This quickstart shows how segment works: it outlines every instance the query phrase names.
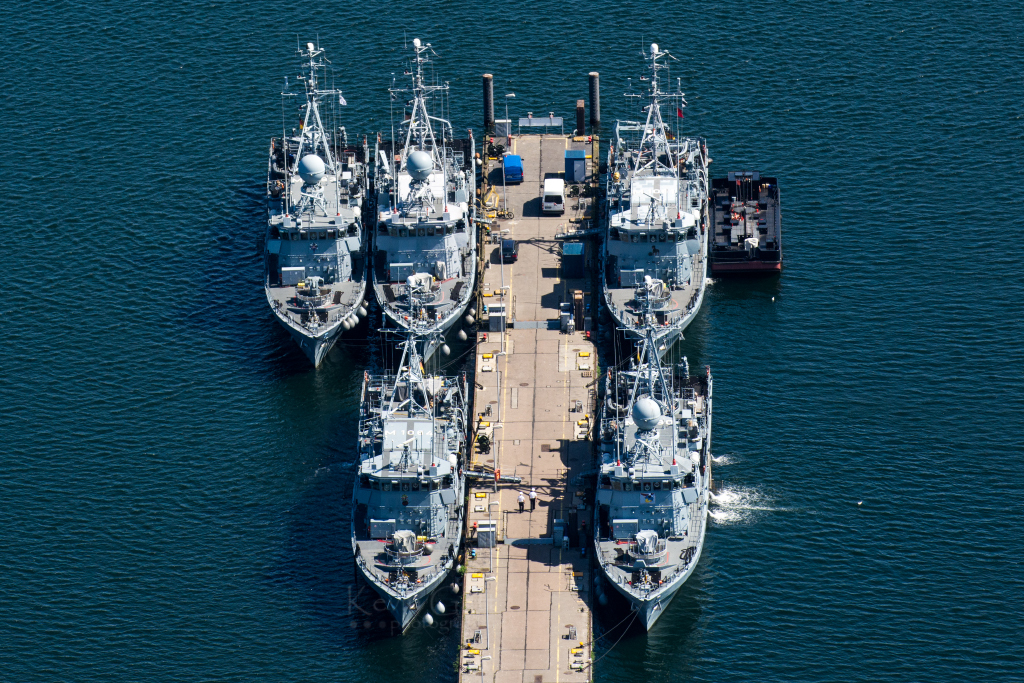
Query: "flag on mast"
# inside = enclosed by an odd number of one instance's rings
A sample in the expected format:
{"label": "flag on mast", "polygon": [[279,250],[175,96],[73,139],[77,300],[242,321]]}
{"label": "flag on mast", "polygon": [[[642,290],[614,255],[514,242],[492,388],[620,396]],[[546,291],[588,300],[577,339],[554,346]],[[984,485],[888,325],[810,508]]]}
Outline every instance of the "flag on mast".
{"label": "flag on mast", "polygon": [[683,111],[681,107],[677,107],[677,117],[680,118],[684,118],[684,116]]}

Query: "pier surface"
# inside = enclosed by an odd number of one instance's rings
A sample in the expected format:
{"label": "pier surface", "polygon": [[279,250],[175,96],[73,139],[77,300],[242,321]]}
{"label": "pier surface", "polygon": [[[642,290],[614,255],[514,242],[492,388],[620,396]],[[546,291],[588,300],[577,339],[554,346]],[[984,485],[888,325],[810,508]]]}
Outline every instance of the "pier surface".
{"label": "pier surface", "polygon": [[[508,207],[516,213],[513,220],[498,220],[494,231],[520,243],[517,263],[501,265],[500,244],[485,240],[478,312],[481,322],[476,351],[476,388],[473,413],[475,435],[486,434],[491,442],[490,449],[473,448],[473,467],[486,470],[490,478],[477,480],[469,493],[469,538],[463,602],[460,680],[529,683],[591,680],[591,581],[589,557],[580,554],[592,513],[583,503],[584,472],[591,464],[591,432],[599,371],[596,352],[586,334],[600,301],[590,290],[597,259],[591,243],[585,249],[586,279],[565,279],[557,234],[587,227],[595,203],[567,197],[564,216],[541,216],[542,180],[562,174],[566,149],[585,149],[589,181],[596,166],[594,143],[562,136],[513,136],[510,152],[523,157],[524,182],[502,188],[500,162],[490,162],[490,182],[502,208],[506,190]],[[559,330],[560,304],[573,301],[575,292],[583,292],[586,322],[571,335]],[[488,332],[490,321],[483,304],[492,312],[504,302],[511,324],[505,332]],[[495,523],[497,542],[493,547],[480,547],[479,528]],[[564,520],[566,543],[554,543],[555,520]],[[520,483],[495,483],[494,470],[503,478],[521,478]],[[536,489],[537,506],[531,513],[530,490]],[[519,513],[518,495],[526,496],[525,512]]]}

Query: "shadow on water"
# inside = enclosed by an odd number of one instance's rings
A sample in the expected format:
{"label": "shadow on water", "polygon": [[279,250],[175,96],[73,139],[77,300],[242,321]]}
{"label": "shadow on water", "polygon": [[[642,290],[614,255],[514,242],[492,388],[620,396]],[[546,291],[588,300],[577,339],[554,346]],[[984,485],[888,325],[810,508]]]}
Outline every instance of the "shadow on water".
{"label": "shadow on water", "polygon": [[597,658],[594,670],[596,679],[601,679],[601,673],[611,670],[620,670],[625,662],[639,663],[651,660],[651,651],[671,652],[678,657],[680,653],[690,653],[684,657],[673,662],[672,671],[661,671],[663,680],[688,680],[693,672],[688,665],[691,659],[696,660],[708,595],[705,585],[706,557],[693,575],[681,588],[665,613],[648,632],[634,615],[627,600],[605,582],[604,589],[608,599],[607,605],[599,606],[594,613],[595,654]]}
{"label": "shadow on water", "polygon": [[[175,318],[187,334],[205,339],[207,350],[233,359],[247,371],[261,374],[273,379],[284,379],[311,372],[312,366],[292,338],[275,319],[267,304],[263,288],[263,249],[266,209],[262,186],[258,181],[249,179],[236,183],[224,216],[215,218],[199,228],[205,243],[191,253],[188,269],[195,296],[178,300]],[[360,353],[367,345],[368,326],[365,321],[351,331],[344,333],[328,355],[326,364],[336,363],[354,353]]]}
{"label": "shadow on water", "polygon": [[[288,515],[288,535],[276,572],[266,579],[276,592],[284,590],[298,599],[298,608],[307,616],[324,647],[354,660],[353,670],[367,671],[367,679],[379,680],[389,675],[400,676],[406,681],[431,680],[455,681],[457,677],[452,664],[457,659],[460,601],[447,582],[433,594],[429,602],[433,623],[428,625],[421,616],[404,635],[372,588],[360,577],[355,566],[350,539],[351,505],[357,423],[353,415],[347,415],[337,421],[328,441],[336,447],[323,446],[330,464],[320,467],[307,483]],[[438,602],[444,603],[445,611],[435,608]]]}
{"label": "shadow on water", "polygon": [[741,301],[781,295],[783,282],[781,275],[762,275],[752,276],[734,275],[727,277],[717,277],[709,287],[708,294],[713,300],[722,302]]}

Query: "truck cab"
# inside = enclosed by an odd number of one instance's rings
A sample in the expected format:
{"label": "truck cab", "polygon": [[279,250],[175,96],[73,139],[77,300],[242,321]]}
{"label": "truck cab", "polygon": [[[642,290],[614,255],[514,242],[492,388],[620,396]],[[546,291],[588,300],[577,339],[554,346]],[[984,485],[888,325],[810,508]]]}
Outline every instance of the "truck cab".
{"label": "truck cab", "polygon": [[563,214],[565,210],[565,184],[564,180],[556,178],[549,178],[544,180],[544,191],[542,199],[542,213],[550,213]]}
{"label": "truck cab", "polygon": [[524,180],[523,169],[523,165],[521,156],[513,154],[506,154],[503,158],[503,165],[504,181],[507,183],[520,183]]}

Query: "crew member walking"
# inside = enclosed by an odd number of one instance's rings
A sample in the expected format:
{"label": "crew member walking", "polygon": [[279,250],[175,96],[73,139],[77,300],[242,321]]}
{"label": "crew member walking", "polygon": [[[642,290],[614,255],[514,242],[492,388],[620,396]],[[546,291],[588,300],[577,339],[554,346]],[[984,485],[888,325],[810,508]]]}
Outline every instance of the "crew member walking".
{"label": "crew member walking", "polygon": [[524,512],[525,502],[525,498],[522,492],[519,492],[518,498],[519,512],[522,513]]}
{"label": "crew member walking", "polygon": [[531,512],[535,511],[537,499],[536,489],[532,488],[529,495],[531,507]]}

